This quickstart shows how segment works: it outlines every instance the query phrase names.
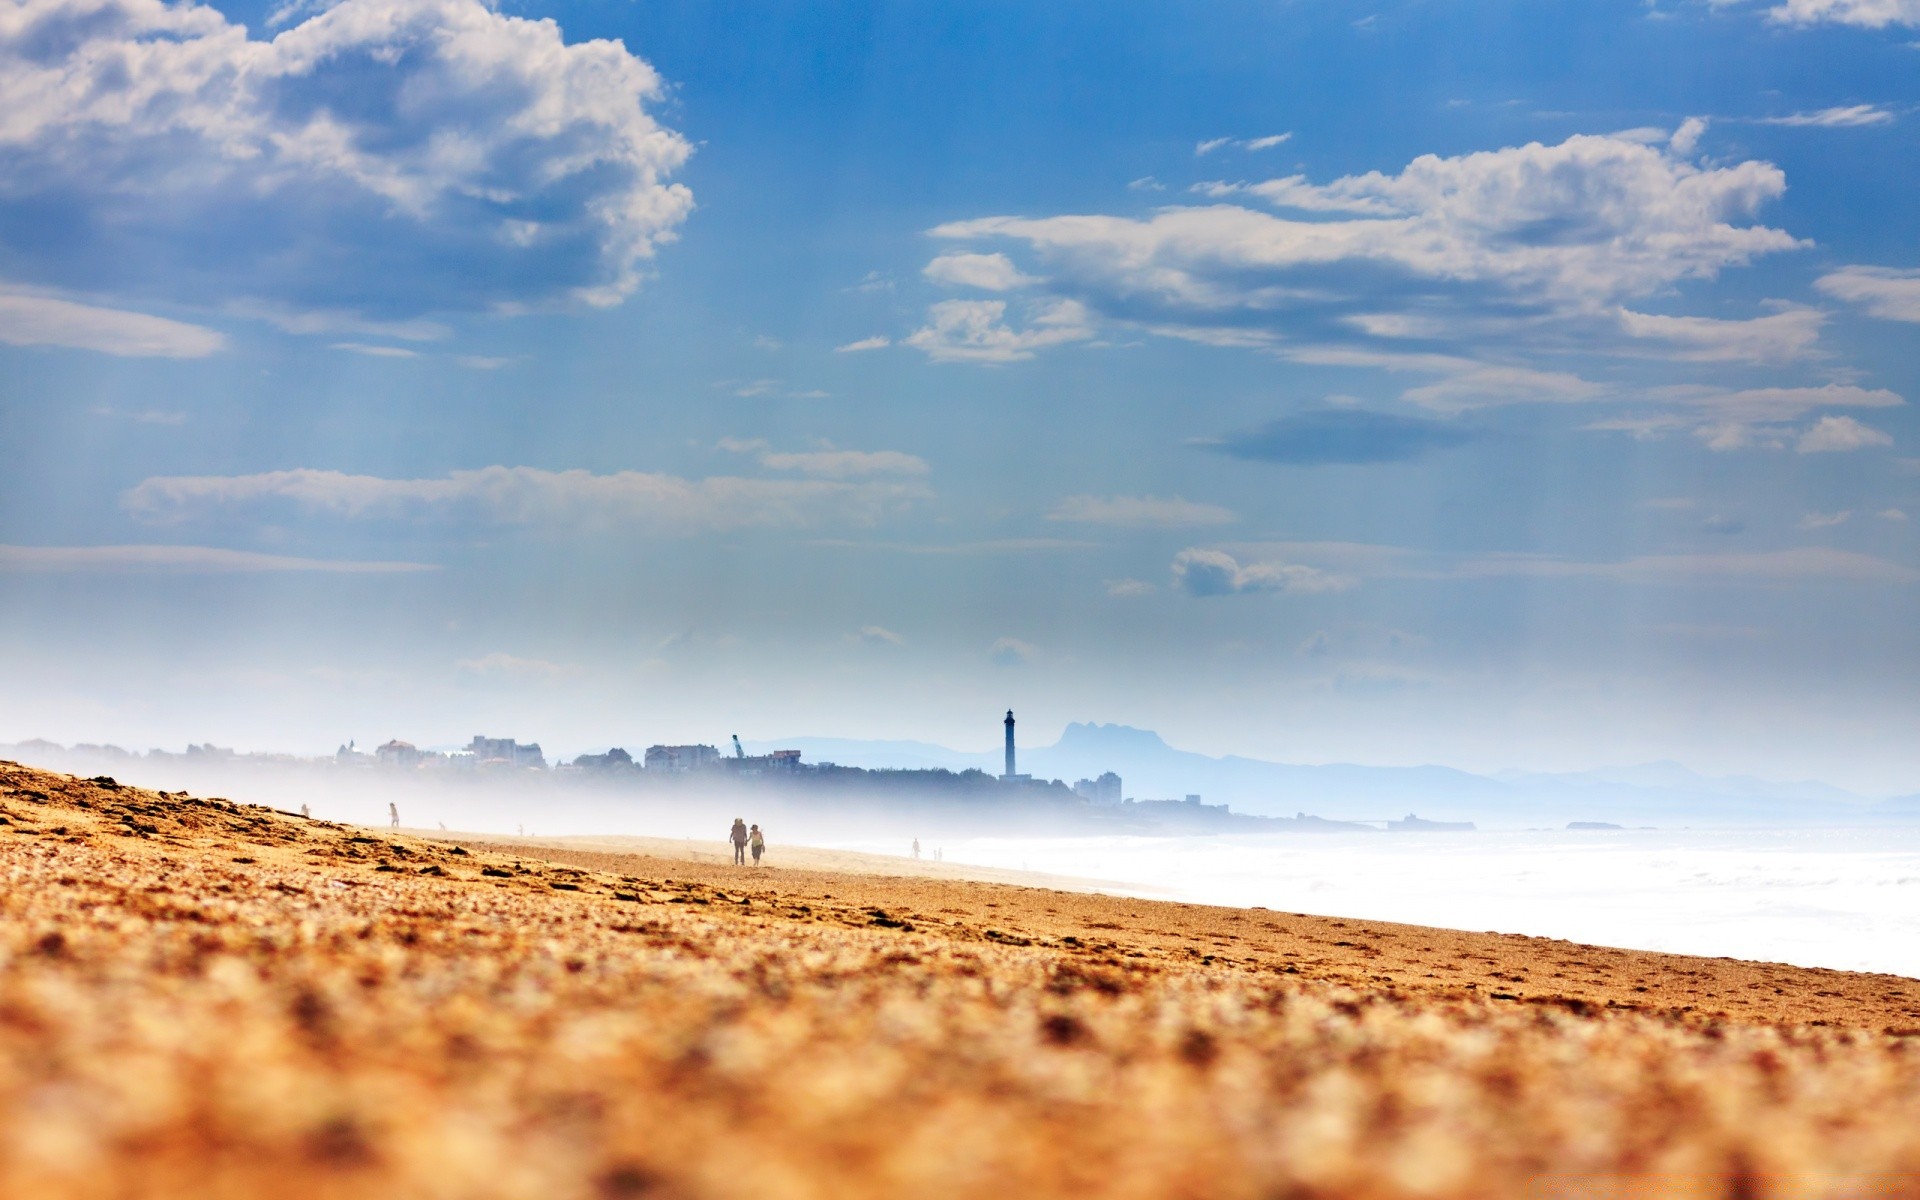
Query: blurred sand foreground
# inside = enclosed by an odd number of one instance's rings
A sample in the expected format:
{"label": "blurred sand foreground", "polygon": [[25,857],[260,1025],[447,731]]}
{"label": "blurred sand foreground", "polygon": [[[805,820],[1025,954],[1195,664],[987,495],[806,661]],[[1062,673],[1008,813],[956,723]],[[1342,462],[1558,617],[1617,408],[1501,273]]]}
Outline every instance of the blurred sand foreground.
{"label": "blurred sand foreground", "polygon": [[588,839],[517,844],[357,829],[236,804],[99,784],[0,763],[0,1197],[585,1197],[1623,1197],[1920,1196],[1920,981],[1618,951],[1554,941],[1167,903],[940,876],[964,868],[847,856],[754,870],[686,857],[686,846]]}

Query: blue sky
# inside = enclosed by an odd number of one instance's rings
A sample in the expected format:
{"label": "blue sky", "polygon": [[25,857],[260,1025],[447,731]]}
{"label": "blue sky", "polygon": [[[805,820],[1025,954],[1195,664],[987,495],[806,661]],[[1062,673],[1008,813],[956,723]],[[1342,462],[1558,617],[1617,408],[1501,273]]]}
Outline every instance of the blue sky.
{"label": "blue sky", "polygon": [[656,740],[827,734],[990,744],[1009,704],[1041,740],[1068,720],[1129,721],[1214,754],[1553,768],[1658,758],[1891,791],[1920,789],[1920,543],[1918,154],[1920,7],[1907,0],[1585,5],[1121,4],[507,4],[430,0],[190,7],[137,0],[12,0],[0,14],[0,546],[0,654],[17,684],[0,697],[0,736],[322,749],[348,737],[454,743],[485,729],[572,751]]}

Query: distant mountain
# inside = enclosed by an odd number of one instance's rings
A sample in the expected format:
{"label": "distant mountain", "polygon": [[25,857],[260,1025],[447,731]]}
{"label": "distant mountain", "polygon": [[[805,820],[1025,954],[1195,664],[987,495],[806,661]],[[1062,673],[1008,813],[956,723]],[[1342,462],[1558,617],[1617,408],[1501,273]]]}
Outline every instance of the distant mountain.
{"label": "distant mountain", "polygon": [[[1305,813],[1342,820],[1384,821],[1414,813],[1427,819],[1476,821],[1484,827],[1564,827],[1568,821],[1608,821],[1626,825],[1820,824],[1920,817],[1920,805],[1882,804],[1819,782],[1773,782],[1744,777],[1709,777],[1669,761],[1565,774],[1506,772],[1491,777],[1440,766],[1384,767],[1353,764],[1285,764],[1237,756],[1213,757],[1171,747],[1155,732],[1122,725],[1072,723],[1051,746],[1022,747],[1018,766],[1023,773],[1070,782],[1111,770],[1122,776],[1124,795],[1143,800],[1200,794],[1207,803],[1227,803],[1237,812],[1275,816]],[[1000,752],[969,753],[921,742],[867,742],[849,739],[801,738],[756,744],[756,749],[799,748],[807,760],[876,768],[1002,769]]]}

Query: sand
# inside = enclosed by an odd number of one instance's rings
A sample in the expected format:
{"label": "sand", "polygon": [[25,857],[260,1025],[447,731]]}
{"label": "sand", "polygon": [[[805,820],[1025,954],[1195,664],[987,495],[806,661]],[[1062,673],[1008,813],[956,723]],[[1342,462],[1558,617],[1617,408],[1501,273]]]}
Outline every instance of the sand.
{"label": "sand", "polygon": [[682,843],[573,839],[527,843],[344,827],[252,807],[83,781],[0,764],[0,1195],[45,1197],[634,1197],[1127,1196],[1920,1196],[1920,981],[1614,950],[1553,941],[1116,897],[1065,881],[974,880],[955,865],[780,850],[758,871]]}

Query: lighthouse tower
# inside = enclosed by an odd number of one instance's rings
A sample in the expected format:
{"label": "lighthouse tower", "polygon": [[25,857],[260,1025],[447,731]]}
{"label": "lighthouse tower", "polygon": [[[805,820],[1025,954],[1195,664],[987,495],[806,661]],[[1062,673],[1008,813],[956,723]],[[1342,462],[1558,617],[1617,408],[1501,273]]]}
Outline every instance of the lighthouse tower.
{"label": "lighthouse tower", "polygon": [[1023,782],[1029,780],[1030,776],[1018,774],[1016,767],[1015,732],[1015,720],[1012,710],[1008,710],[1004,721],[1005,735],[1005,771],[1000,778],[1006,782]]}

